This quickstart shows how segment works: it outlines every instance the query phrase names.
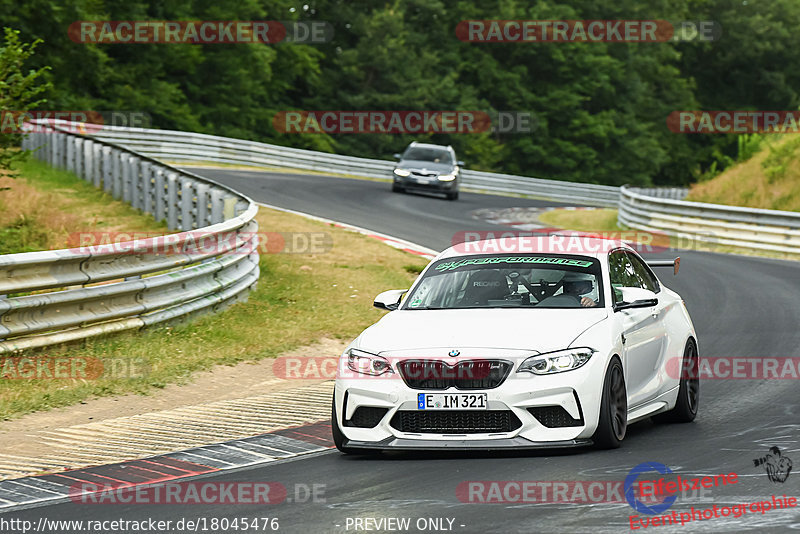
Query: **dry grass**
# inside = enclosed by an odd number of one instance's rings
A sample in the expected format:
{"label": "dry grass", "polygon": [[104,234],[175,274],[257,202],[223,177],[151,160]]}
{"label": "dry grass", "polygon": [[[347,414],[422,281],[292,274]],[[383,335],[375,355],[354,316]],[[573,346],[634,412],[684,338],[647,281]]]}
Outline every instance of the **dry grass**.
{"label": "dry grass", "polygon": [[[135,392],[144,394],[167,384],[189,382],[194,373],[217,366],[264,359],[327,338],[350,340],[384,313],[371,307],[374,296],[385,289],[408,288],[427,261],[395,249],[369,237],[295,215],[261,208],[258,215],[260,230],[264,232],[302,232],[327,233],[332,241],[332,248],[322,253],[262,254],[260,260],[261,278],[247,302],[236,304],[221,314],[202,317],[189,324],[85,341],[75,345],[50,348],[37,352],[37,356],[115,361],[118,368],[127,368],[119,362],[135,362],[140,373],[130,376],[103,376],[93,379],[55,379],[0,380],[0,420],[14,418],[23,414],[77,403],[89,398]],[[102,196],[94,205],[83,204],[84,212],[96,214],[107,227],[121,222],[102,218],[108,199]],[[145,215],[137,214],[139,226],[153,224]],[[76,188],[82,184],[77,179],[71,178]],[[125,225],[137,222],[126,220]]]}
{"label": "dry grass", "polygon": [[65,172],[53,169],[38,161],[32,160],[18,165],[16,177],[0,176],[0,254],[67,248],[70,244],[70,234],[93,231],[163,231],[167,227],[141,215],[137,210]]}
{"label": "dry grass", "polygon": [[789,134],[776,134],[766,139],[765,148],[746,161],[731,167],[711,180],[692,186],[687,200],[759,208],[795,211],[800,211],[800,138]]}

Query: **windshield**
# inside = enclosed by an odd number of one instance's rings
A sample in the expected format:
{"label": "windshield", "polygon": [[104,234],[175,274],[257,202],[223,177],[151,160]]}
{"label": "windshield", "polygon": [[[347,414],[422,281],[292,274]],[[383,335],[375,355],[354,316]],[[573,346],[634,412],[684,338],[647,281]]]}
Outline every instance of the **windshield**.
{"label": "windshield", "polygon": [[449,152],[445,150],[433,148],[413,147],[407,149],[402,159],[406,160],[427,161],[437,163],[443,163],[447,164],[452,162]]}
{"label": "windshield", "polygon": [[423,278],[405,300],[404,309],[451,309],[500,307],[505,308],[580,308],[604,306],[600,265],[597,259],[583,256],[563,255],[518,255],[514,256],[471,256],[441,260],[426,271]]}

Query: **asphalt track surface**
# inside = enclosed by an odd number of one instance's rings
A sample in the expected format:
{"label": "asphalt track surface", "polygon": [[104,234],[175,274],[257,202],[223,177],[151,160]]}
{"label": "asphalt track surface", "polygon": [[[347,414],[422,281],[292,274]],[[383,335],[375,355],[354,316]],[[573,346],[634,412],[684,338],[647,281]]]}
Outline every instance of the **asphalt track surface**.
{"label": "asphalt track surface", "polygon": [[[694,424],[654,425],[649,420],[630,426],[622,448],[612,451],[578,450],[501,453],[392,453],[373,458],[343,456],[334,450],[288,461],[211,476],[214,481],[280,482],[290,490],[287,502],[265,506],[243,505],[82,505],[66,502],[4,514],[0,518],[53,519],[148,519],[278,517],[281,532],[391,532],[389,528],[354,529],[353,518],[411,518],[409,532],[483,532],[612,533],[630,531],[629,516],[635,512],[626,502],[582,504],[505,503],[495,504],[461,502],[455,490],[463,481],[620,481],[640,462],[661,462],[686,478],[737,472],[738,484],[714,489],[704,496],[680,495],[672,509],[680,512],[717,505],[727,506],[769,499],[774,495],[800,496],[800,382],[796,380],[705,380],[701,387],[700,412]],[[701,356],[800,357],[800,263],[681,250],[681,272],[676,278],[666,271],[658,273],[665,284],[683,295],[698,332]],[[475,209],[555,205],[541,201],[464,193],[456,203],[425,195],[393,194],[386,183],[315,176],[227,170],[194,169],[198,173],[228,184],[261,202],[345,222],[419,243],[438,250],[448,246],[454,233],[466,230],[496,230],[500,227],[471,218]],[[800,507],[704,520],[680,526],[651,526],[646,532],[800,532]],[[783,484],[769,481],[763,467],[755,467],[753,459],[764,456],[773,445],[794,461],[794,470]],[[324,484],[324,497],[314,502],[292,502],[295,484]],[[416,520],[443,517],[444,528],[433,528]],[[674,253],[653,255],[657,258],[674,257]]]}

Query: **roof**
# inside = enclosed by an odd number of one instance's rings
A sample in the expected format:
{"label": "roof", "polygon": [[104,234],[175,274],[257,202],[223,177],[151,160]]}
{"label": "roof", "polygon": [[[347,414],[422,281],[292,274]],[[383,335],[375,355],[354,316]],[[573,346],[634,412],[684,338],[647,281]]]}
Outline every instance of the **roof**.
{"label": "roof", "polygon": [[409,145],[417,147],[430,148],[448,149],[452,149],[451,145],[440,145],[428,143],[414,142],[413,142]]}

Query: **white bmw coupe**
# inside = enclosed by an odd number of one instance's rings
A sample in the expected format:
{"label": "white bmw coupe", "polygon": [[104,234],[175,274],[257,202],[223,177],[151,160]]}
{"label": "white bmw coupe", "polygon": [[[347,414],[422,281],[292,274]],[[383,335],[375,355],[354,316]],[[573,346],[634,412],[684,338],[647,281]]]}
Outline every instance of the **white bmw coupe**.
{"label": "white bmw coupe", "polygon": [[359,335],[341,355],[332,406],[332,437],[342,453],[365,453],[386,450],[543,448],[589,446],[619,448],[630,423],[649,417],[659,422],[691,422],[697,414],[699,394],[697,336],[682,298],[662,284],[650,267],[672,266],[676,275],[679,260],[646,262],[624,242],[584,237],[575,249],[566,249],[563,236],[530,238],[516,237],[457,245],[439,254],[424,270],[410,289],[386,291],[377,296],[373,305],[391,311]]}

